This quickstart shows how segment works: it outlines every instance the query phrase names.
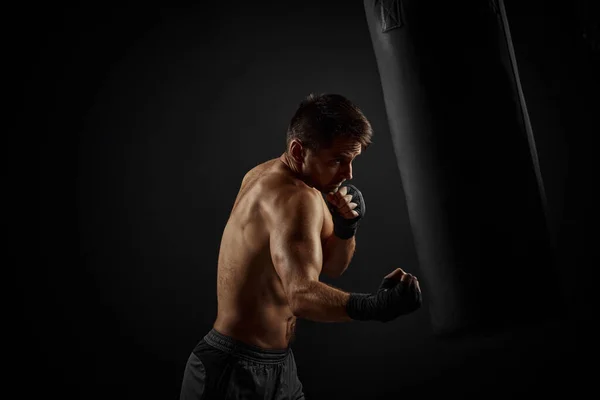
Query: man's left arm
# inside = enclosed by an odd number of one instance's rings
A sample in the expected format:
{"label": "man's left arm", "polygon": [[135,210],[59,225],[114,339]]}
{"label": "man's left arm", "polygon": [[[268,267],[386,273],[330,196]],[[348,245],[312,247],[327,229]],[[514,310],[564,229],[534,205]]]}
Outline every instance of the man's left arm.
{"label": "man's left arm", "polygon": [[323,250],[324,257],[322,272],[329,277],[334,278],[340,277],[348,267],[354,253],[356,240],[354,236],[349,239],[341,239],[334,234],[329,237],[325,243]]}
{"label": "man's left arm", "polygon": [[339,277],[347,268],[351,260],[354,253],[356,241],[355,236],[358,226],[359,220],[364,217],[366,208],[362,194],[354,185],[347,185],[340,188],[337,192],[327,194],[326,199],[326,203],[332,215],[334,226],[334,233],[331,237],[327,239],[323,252],[326,256],[323,262],[323,272],[327,275],[333,277]]}

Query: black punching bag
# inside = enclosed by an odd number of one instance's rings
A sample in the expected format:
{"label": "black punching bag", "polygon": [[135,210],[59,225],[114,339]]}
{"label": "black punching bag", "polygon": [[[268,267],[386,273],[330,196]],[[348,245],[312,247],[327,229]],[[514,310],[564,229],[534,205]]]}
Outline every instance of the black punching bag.
{"label": "black punching bag", "polygon": [[538,172],[534,146],[516,76],[499,3],[492,1],[364,0],[365,11],[380,76],[389,125],[407,203],[409,216],[419,260],[422,284],[434,331],[438,335],[491,332],[547,317],[558,312],[557,272],[552,265],[553,255],[546,223],[543,188]]}

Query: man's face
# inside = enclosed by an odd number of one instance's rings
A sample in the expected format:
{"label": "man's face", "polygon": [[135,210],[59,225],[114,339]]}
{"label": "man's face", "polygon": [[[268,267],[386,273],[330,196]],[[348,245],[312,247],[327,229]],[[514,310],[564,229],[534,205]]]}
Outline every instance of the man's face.
{"label": "man's face", "polygon": [[303,168],[304,175],[307,177],[308,183],[323,193],[334,192],[338,190],[343,181],[352,180],[352,161],[360,154],[362,149],[360,143],[351,139],[337,138],[331,147],[326,149],[321,149],[316,153],[308,151],[304,159]]}

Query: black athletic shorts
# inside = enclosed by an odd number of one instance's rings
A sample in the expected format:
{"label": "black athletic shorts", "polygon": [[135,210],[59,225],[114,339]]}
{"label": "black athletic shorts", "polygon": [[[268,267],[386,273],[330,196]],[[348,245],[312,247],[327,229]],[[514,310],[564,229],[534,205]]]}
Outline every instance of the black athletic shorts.
{"label": "black athletic shorts", "polygon": [[180,396],[180,400],[221,400],[245,399],[278,400],[304,400],[303,387],[298,377],[296,365],[293,353],[290,347],[283,349],[264,349],[241,342],[212,329],[196,346],[190,355],[186,364],[183,379]]}

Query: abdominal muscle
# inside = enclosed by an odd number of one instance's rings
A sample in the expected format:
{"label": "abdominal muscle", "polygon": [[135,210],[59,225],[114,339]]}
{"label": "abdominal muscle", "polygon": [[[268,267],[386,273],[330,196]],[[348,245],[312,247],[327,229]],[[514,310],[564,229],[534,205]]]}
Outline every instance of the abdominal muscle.
{"label": "abdominal muscle", "polygon": [[296,318],[291,310],[280,279],[274,268],[270,254],[268,225],[270,202],[276,200],[278,186],[291,182],[282,169],[282,165],[276,158],[258,166],[248,173],[247,180],[241,187],[230,217],[224,230],[219,253],[217,280],[217,294],[218,306],[217,317],[213,326],[218,332],[251,345],[267,349],[283,349],[288,347],[295,337]]}

